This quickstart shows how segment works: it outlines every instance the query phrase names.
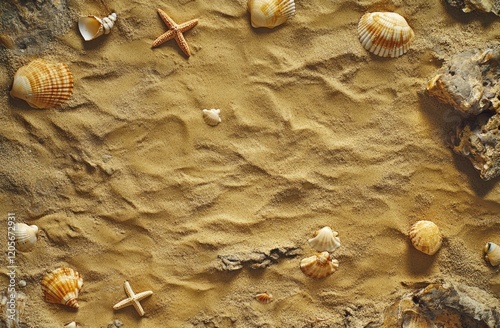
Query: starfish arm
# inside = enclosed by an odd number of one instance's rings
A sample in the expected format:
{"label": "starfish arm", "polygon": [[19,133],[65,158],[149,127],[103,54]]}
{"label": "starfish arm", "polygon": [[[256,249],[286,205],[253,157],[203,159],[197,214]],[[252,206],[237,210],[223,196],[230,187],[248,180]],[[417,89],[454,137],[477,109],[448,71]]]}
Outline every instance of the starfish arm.
{"label": "starfish arm", "polygon": [[169,29],[173,28],[177,25],[163,10],[159,9],[157,9],[158,13],[159,14],[161,18],[164,22],[169,28]]}
{"label": "starfish arm", "polygon": [[140,316],[144,316],[145,312],[140,303],[137,300],[133,302],[133,305],[136,310]]}
{"label": "starfish arm", "polygon": [[116,310],[121,309],[130,305],[131,305],[133,300],[129,298],[128,298],[116,303],[113,307],[113,309]]}
{"label": "starfish arm", "polygon": [[152,46],[153,48],[158,46],[165,42],[174,38],[176,34],[175,31],[176,30],[168,30],[168,31],[164,33],[155,40],[153,42]]}
{"label": "starfish arm", "polygon": [[184,32],[191,29],[197,25],[199,21],[199,19],[194,19],[187,22],[180,24],[177,29],[181,32]]}
{"label": "starfish arm", "polygon": [[132,289],[129,282],[127,281],[125,281],[124,286],[126,294],[130,297],[128,298],[133,298],[135,294]]}
{"label": "starfish arm", "polygon": [[141,292],[137,294],[136,293],[134,298],[139,301],[147,297],[152,295],[154,293],[151,291],[143,291],[145,292]]}
{"label": "starfish arm", "polygon": [[188,57],[191,55],[190,51],[189,46],[182,33],[181,32],[177,32],[175,36],[175,39],[177,43],[181,49]]}

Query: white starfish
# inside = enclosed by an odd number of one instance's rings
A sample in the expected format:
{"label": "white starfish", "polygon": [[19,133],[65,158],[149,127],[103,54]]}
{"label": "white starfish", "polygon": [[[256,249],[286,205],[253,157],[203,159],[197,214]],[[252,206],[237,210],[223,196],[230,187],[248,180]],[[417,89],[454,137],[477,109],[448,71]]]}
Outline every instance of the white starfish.
{"label": "white starfish", "polygon": [[147,297],[152,295],[154,293],[151,291],[146,291],[135,294],[130,285],[128,281],[125,281],[124,285],[125,291],[128,297],[114,305],[113,308],[115,310],[121,309],[128,306],[133,305],[136,310],[140,316],[144,316],[145,312],[140,303],[141,300]]}

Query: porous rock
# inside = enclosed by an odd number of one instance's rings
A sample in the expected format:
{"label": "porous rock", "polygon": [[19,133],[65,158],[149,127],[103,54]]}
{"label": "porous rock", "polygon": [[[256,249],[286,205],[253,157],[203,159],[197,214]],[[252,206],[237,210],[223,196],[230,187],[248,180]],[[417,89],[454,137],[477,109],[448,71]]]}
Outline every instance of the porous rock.
{"label": "porous rock", "polygon": [[474,10],[477,10],[485,12],[491,12],[500,17],[500,0],[446,0],[447,3],[452,6],[460,9],[466,13],[470,12]]}

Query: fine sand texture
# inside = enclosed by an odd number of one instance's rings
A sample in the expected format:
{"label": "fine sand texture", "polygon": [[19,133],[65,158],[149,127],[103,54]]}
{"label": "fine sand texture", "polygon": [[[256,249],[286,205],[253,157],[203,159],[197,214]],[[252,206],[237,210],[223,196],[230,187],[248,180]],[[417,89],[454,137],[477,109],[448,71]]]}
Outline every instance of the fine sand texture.
{"label": "fine sand texture", "polygon": [[[484,182],[468,160],[449,149],[449,137],[461,116],[426,93],[425,86],[450,55],[500,39],[500,18],[490,13],[464,13],[438,0],[354,1],[296,0],[296,15],[285,24],[272,30],[251,28],[246,0],[210,1],[194,0],[26,1],[7,0],[0,3],[0,32],[4,46],[0,44],[0,232],[1,248],[7,250],[7,214],[15,212],[16,220],[40,227],[39,241],[32,252],[16,254],[16,280],[26,280],[27,286],[17,288],[28,296],[22,320],[29,327],[56,328],[74,320],[84,327],[105,327],[116,318],[128,328],[196,327],[379,327],[384,310],[415,283],[447,280],[481,289],[500,298],[500,274],[482,258],[482,248],[488,240],[500,244],[500,186],[497,179]],[[16,69],[37,58],[68,64],[76,82],[72,99],[57,109],[33,109],[26,102],[8,96]],[[404,16],[415,32],[415,40],[407,54],[395,59],[380,58],[367,52],[358,41],[357,24],[362,14],[374,11],[394,11]],[[306,241],[323,225],[338,230],[342,246],[333,252],[340,265],[334,274],[322,280],[311,279],[299,270],[300,259],[316,254]],[[44,301],[40,283],[45,274],[61,265],[76,269],[84,278],[77,311]],[[410,226],[417,220],[435,221],[445,237],[438,254],[430,257],[415,250],[407,237]],[[159,7],[179,23],[199,17],[199,24],[184,34],[193,54],[187,59],[173,39],[152,50],[151,42],[168,29],[156,12]],[[85,43],[76,26],[80,15],[106,16],[115,11],[119,17],[110,34]],[[127,279],[136,293],[150,289],[155,293],[141,302],[146,313],[141,319],[132,306],[114,312],[113,305],[126,297],[123,286]],[[224,272],[222,258],[249,258],[257,253],[276,254],[267,267],[254,269],[246,262],[241,269]],[[213,128],[205,123],[201,112],[204,108],[220,108],[222,122]],[[1,288],[9,284],[6,256],[0,262]],[[267,291],[275,298],[268,305],[255,301],[255,295]]]}

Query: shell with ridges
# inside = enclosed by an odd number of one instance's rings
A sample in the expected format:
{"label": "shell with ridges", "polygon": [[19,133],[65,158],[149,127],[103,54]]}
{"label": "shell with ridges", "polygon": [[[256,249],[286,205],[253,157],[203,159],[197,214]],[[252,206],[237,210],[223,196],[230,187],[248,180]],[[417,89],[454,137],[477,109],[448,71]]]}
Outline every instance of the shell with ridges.
{"label": "shell with ridges", "polygon": [[109,34],[112,27],[113,27],[117,17],[116,13],[113,13],[108,16],[103,18],[100,18],[96,16],[84,16],[79,18],[78,26],[81,34],[85,41],[89,41],[94,39],[104,34]]}
{"label": "shell with ridges", "polygon": [[62,63],[49,63],[41,59],[37,59],[27,65],[20,68],[15,74],[12,89],[9,95],[27,101],[29,105],[35,108],[50,108],[55,107],[65,102],[71,97],[73,89],[73,77],[67,65]]}
{"label": "shell with ridges", "polygon": [[248,9],[250,12],[251,20],[251,24],[253,28],[262,27],[273,28],[284,23],[295,14],[295,5],[294,0],[248,0]]}
{"label": "shell with ridges", "polygon": [[410,229],[409,236],[414,247],[418,250],[426,254],[430,255],[434,255],[438,251],[442,244],[442,237],[438,226],[434,223],[430,221],[425,220],[421,220],[416,222]]}
{"label": "shell with ridges", "polygon": [[78,308],[79,306],[77,302],[79,292],[83,284],[83,279],[78,272],[70,268],[66,268],[59,268],[45,275],[41,283],[43,292],[45,297],[45,301],[52,303],[61,304],[74,308]]}
{"label": "shell with ridges", "polygon": [[358,33],[359,39],[364,48],[378,56],[387,57],[398,57],[407,52],[414,38],[414,32],[403,17],[397,13],[387,12],[374,12],[363,15],[358,24]]}
{"label": "shell with ridges", "polygon": [[322,252],[322,253],[309,257],[302,259],[300,263],[300,267],[303,273],[310,277],[318,279],[324,278],[330,275],[338,269],[339,263],[336,259],[332,258],[328,252]]}
{"label": "shell with ridges", "polygon": [[309,244],[316,250],[320,252],[324,251],[331,252],[340,246],[340,240],[338,236],[338,232],[332,231],[331,227],[326,226],[321,229],[315,232],[314,237],[308,240]]}
{"label": "shell with ridges", "polygon": [[37,241],[37,237],[39,229],[36,225],[28,225],[24,223],[15,223],[15,233],[16,249],[20,251],[25,252],[31,251],[34,247]]}
{"label": "shell with ridges", "polygon": [[492,242],[489,242],[484,246],[483,251],[485,255],[485,259],[493,266],[497,266],[500,265],[500,246]]}
{"label": "shell with ridges", "polygon": [[266,292],[262,293],[260,293],[256,295],[256,300],[260,302],[261,303],[266,304],[270,303],[273,299],[273,298],[272,294],[269,294]]}
{"label": "shell with ridges", "polygon": [[219,115],[220,113],[220,109],[203,109],[203,116],[204,120],[208,125],[213,126],[214,126],[218,125],[221,121],[221,119]]}

